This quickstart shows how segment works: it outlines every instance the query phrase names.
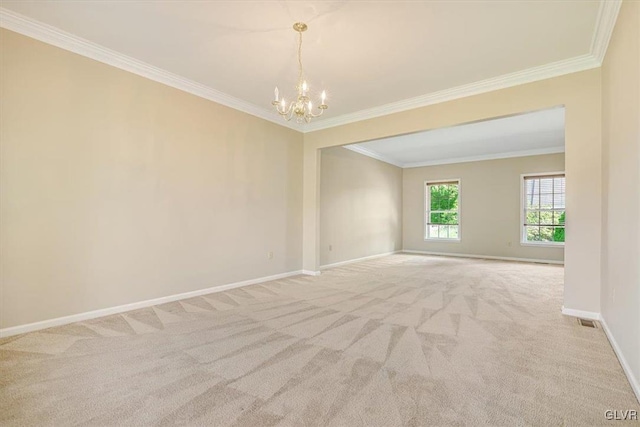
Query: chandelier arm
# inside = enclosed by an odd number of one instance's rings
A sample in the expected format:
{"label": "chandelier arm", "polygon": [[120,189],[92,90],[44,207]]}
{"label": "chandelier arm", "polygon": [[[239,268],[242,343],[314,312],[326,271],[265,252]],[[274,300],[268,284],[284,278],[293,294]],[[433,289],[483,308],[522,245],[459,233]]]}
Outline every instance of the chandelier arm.
{"label": "chandelier arm", "polygon": [[309,111],[307,115],[311,117],[312,118],[320,117],[324,112],[325,109],[320,108],[318,107],[320,111],[318,114],[315,114],[311,111]]}
{"label": "chandelier arm", "polygon": [[293,104],[294,103],[290,104],[288,108],[282,109],[281,109],[279,104],[276,108],[277,112],[281,115],[285,115],[289,113],[291,111]]}
{"label": "chandelier arm", "polygon": [[293,117],[293,104],[294,106],[293,102],[289,107],[289,108],[286,113],[285,117],[287,121],[290,121]]}

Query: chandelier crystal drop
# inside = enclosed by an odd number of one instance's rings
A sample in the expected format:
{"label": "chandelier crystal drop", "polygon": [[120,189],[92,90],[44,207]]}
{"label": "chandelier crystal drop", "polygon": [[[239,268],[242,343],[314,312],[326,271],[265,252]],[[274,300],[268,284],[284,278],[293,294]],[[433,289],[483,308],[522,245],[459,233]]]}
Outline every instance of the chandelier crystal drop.
{"label": "chandelier crystal drop", "polygon": [[293,29],[299,34],[298,49],[298,82],[296,88],[297,98],[288,104],[284,97],[280,98],[278,87],[275,88],[274,94],[275,96],[272,104],[283,118],[288,121],[295,119],[297,123],[309,123],[311,119],[321,116],[328,107],[326,103],[326,92],[322,91],[320,103],[317,107],[318,112],[314,114],[313,109],[313,104],[309,96],[309,87],[304,79],[303,69],[301,56],[302,46],[302,34],[309,27],[304,23],[298,22],[293,25]]}

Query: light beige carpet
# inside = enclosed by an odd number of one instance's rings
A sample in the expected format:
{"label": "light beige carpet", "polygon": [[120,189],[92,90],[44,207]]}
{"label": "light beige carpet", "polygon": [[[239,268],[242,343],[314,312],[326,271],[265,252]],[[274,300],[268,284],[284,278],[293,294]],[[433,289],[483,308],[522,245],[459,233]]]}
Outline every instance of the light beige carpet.
{"label": "light beige carpet", "polygon": [[580,327],[575,319],[561,315],[563,268],[556,266],[406,255],[397,255],[325,271],[320,277],[294,277],[0,340],[0,425],[171,425],[254,426],[269,425],[388,426],[411,425],[604,425],[606,409],[640,409],[620,366],[602,330]]}

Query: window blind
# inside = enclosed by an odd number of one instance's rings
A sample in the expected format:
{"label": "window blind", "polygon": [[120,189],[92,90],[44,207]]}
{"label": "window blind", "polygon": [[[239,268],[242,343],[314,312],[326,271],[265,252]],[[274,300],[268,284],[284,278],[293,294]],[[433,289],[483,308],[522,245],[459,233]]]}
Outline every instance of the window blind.
{"label": "window blind", "polygon": [[564,174],[524,176],[524,206],[523,241],[530,242],[550,242],[559,243],[564,242],[566,218],[565,206],[566,196],[566,186]]}

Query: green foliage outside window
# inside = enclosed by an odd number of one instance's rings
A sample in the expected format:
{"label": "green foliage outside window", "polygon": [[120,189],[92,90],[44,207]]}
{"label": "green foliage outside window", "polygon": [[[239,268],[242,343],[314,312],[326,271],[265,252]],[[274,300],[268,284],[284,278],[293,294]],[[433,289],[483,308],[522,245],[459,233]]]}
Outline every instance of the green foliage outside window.
{"label": "green foliage outside window", "polygon": [[549,176],[525,177],[524,183],[525,197],[525,235],[526,241],[537,242],[561,243],[565,241],[565,176],[560,174]]}
{"label": "green foliage outside window", "polygon": [[566,213],[563,211],[539,211],[527,211],[526,216],[526,223],[527,241],[556,242],[565,242],[565,219]]}
{"label": "green foliage outside window", "polygon": [[[562,227],[560,228],[556,228],[554,229],[553,240],[555,242],[564,242],[565,240],[565,229],[566,228]],[[565,223],[565,212],[561,212],[563,213],[559,216],[559,218],[558,223],[564,225]]]}
{"label": "green foliage outside window", "polygon": [[458,224],[458,216],[457,212],[458,206],[458,185],[454,184],[444,184],[440,185],[430,185],[430,214],[429,223],[434,224],[438,224],[453,225]]}
{"label": "green foliage outside window", "polygon": [[429,184],[427,187],[429,194],[429,199],[428,214],[426,232],[426,238],[433,239],[459,239],[459,217],[458,213],[459,199],[459,187],[457,183],[440,183],[438,184]]}

